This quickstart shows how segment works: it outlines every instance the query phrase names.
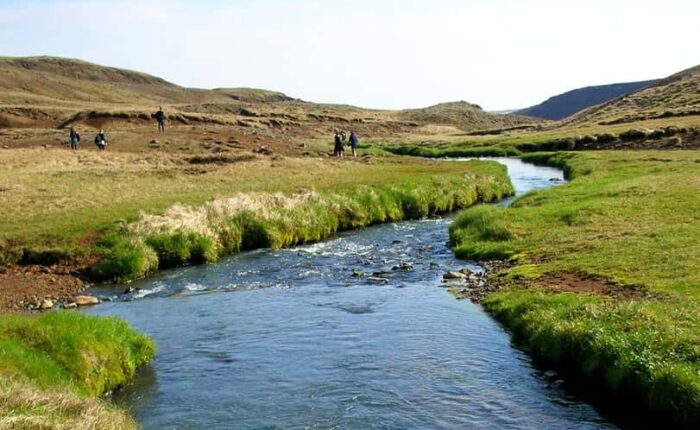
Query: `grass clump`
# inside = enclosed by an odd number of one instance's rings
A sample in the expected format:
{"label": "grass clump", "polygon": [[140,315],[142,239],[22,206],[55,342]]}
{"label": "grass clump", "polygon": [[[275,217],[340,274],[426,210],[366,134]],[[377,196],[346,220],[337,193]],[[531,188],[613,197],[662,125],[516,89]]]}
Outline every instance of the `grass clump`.
{"label": "grass clump", "polygon": [[106,254],[92,269],[92,275],[98,279],[115,279],[121,281],[125,281],[140,278],[158,269],[159,265],[159,260],[155,251],[141,240],[119,236],[114,237],[104,240],[100,244]]}
{"label": "grass clump", "polygon": [[0,425],[4,428],[33,428],[38,424],[42,428],[69,428],[73,422],[77,428],[90,428],[79,422],[84,419],[88,422],[105,423],[104,428],[136,428],[132,420],[122,412],[95,397],[124,385],[134,376],[136,369],[150,361],[154,353],[154,345],[148,338],[135,332],[124,322],[115,318],[99,318],[76,313],[58,312],[36,316],[16,315],[0,315],[0,377],[4,381],[0,390]]}
{"label": "grass clump", "polygon": [[[600,386],[615,401],[644,409],[678,427],[696,428],[700,423],[700,219],[697,215],[697,190],[700,185],[699,155],[696,151],[673,152],[640,152],[616,152],[533,154],[523,158],[531,161],[564,167],[571,182],[567,185],[529,193],[507,208],[470,208],[458,216],[450,230],[452,246],[459,257],[478,259],[509,259],[519,264],[500,275],[501,282],[511,286],[488,297],[485,307],[515,333],[538,357]],[[547,274],[576,273],[580,276],[611,281],[612,296],[557,292],[544,280]],[[628,285],[643,289],[649,293],[639,297],[623,295]],[[529,288],[519,288],[525,281]]]}

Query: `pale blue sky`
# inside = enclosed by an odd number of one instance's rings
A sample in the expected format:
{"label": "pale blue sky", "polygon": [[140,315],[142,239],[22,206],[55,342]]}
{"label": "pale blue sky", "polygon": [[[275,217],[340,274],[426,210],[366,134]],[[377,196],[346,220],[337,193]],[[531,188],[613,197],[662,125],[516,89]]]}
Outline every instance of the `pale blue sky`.
{"label": "pale blue sky", "polygon": [[206,88],[248,86],[285,91],[288,95],[314,101],[344,103],[377,108],[421,107],[443,101],[468,100],[491,110],[524,107],[561,92],[582,86],[662,77],[700,63],[700,2],[696,0],[645,1],[619,0],[560,1],[550,0],[286,0],[133,1],[129,0],[0,0],[0,56],[49,55],[78,58],[106,65],[134,69],[165,78],[180,85]]}

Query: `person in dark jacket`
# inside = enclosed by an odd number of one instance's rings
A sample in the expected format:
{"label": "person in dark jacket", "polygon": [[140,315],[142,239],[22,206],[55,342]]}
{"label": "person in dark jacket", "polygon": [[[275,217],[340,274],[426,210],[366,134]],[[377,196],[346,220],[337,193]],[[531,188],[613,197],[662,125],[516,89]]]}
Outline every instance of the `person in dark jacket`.
{"label": "person in dark jacket", "polygon": [[96,136],[94,141],[99,150],[104,151],[102,150],[106,150],[107,143],[106,140],[105,134],[102,128]]}
{"label": "person in dark jacket", "polygon": [[157,120],[158,128],[159,133],[164,133],[165,129],[165,116],[162,107],[159,107],[158,111],[154,114],[155,119]]}
{"label": "person in dark jacket", "polygon": [[70,129],[70,146],[71,150],[77,150],[80,140],[80,136],[77,132],[72,126]]}
{"label": "person in dark jacket", "polygon": [[353,157],[357,157],[357,148],[359,141],[358,137],[354,131],[352,131],[349,137],[349,142],[351,149]]}
{"label": "person in dark jacket", "polygon": [[342,157],[343,155],[343,143],[341,133],[337,130],[335,131],[334,144],[334,156],[338,157]]}

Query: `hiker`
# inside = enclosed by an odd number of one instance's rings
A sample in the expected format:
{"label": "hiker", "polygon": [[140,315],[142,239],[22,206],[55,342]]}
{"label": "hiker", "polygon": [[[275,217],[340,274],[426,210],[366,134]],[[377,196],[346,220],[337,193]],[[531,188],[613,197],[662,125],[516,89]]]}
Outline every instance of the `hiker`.
{"label": "hiker", "polygon": [[353,157],[357,157],[357,148],[359,140],[358,137],[354,131],[351,131],[350,138],[349,136],[349,141]]}
{"label": "hiker", "polygon": [[70,146],[71,150],[76,150],[78,149],[78,145],[80,141],[80,136],[77,132],[72,126],[70,129]]}
{"label": "hiker", "polygon": [[339,157],[339,158],[343,156],[343,144],[341,134],[338,130],[335,131],[334,144],[334,156]]}
{"label": "hiker", "polygon": [[102,150],[100,151],[106,150],[107,143],[103,129],[100,129],[99,133],[96,136],[94,141],[96,146],[98,147],[98,150]]}
{"label": "hiker", "polygon": [[162,107],[159,107],[157,112],[154,115],[155,119],[157,120],[159,133],[164,133],[165,129],[165,116]]}

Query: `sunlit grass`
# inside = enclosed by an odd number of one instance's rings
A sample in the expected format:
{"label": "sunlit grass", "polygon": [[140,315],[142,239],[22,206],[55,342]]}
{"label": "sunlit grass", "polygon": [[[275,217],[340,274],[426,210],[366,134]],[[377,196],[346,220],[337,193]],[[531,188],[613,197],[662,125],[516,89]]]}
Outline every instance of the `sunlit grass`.
{"label": "sunlit grass", "polygon": [[[531,193],[519,199],[509,208],[472,208],[459,215],[451,227],[451,239],[457,255],[463,258],[487,259],[494,258],[510,259],[520,264],[509,270],[507,279],[514,287],[491,295],[485,302],[486,308],[507,325],[535,354],[561,367],[576,371],[601,384],[613,395],[671,419],[675,424],[693,428],[700,420],[700,261],[700,151],[677,152],[614,152],[539,154],[527,156],[527,160],[565,167],[572,182],[568,185]],[[633,286],[646,288],[659,298],[622,301],[596,296],[517,289],[523,278],[536,285],[541,275],[558,272],[571,272],[605,278],[618,284],[620,289]]]}

